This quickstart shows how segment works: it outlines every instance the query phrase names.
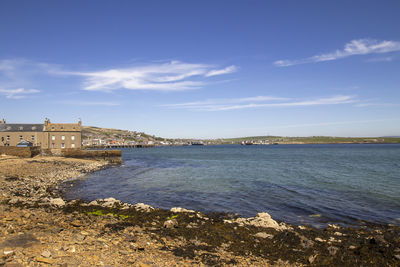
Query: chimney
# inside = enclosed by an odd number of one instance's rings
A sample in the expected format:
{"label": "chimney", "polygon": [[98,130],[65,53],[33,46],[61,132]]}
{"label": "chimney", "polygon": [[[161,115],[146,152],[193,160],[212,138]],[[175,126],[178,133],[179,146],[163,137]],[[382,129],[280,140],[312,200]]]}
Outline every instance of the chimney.
{"label": "chimney", "polygon": [[1,120],[1,124],[6,124],[6,122],[4,118]]}
{"label": "chimney", "polygon": [[79,117],[78,124],[80,127],[82,124],[82,122],[80,118]]}

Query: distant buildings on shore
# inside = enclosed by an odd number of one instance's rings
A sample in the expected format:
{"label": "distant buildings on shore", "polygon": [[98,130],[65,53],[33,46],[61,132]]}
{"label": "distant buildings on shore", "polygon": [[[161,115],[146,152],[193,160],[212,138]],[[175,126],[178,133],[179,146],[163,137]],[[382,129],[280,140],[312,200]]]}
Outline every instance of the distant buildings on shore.
{"label": "distant buildings on shore", "polygon": [[76,123],[51,123],[49,119],[45,119],[44,124],[21,124],[7,123],[4,118],[0,122],[0,146],[38,146],[44,149],[55,149],[78,148],[82,148],[82,124],[80,120]]}

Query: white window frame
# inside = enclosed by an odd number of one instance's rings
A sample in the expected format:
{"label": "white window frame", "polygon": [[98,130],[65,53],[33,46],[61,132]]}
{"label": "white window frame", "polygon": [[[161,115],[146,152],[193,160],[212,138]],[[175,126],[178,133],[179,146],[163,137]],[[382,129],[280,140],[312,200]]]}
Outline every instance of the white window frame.
{"label": "white window frame", "polygon": [[52,135],[52,139],[50,139],[54,141],[55,139],[55,135]]}
{"label": "white window frame", "polygon": [[71,137],[72,138],[70,139],[74,141],[75,140],[75,136],[73,134]]}
{"label": "white window frame", "polygon": [[65,135],[62,135],[61,138],[61,140],[65,140]]}
{"label": "white window frame", "polygon": [[75,148],[75,144],[73,142],[71,145],[71,148]]}

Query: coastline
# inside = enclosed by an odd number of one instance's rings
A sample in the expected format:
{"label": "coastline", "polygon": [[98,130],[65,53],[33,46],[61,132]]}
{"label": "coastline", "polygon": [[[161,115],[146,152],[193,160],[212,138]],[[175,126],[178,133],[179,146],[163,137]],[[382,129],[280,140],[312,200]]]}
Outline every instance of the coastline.
{"label": "coastline", "polygon": [[87,203],[78,200],[66,201],[60,198],[59,183],[110,166],[108,162],[55,157],[36,157],[29,159],[0,156],[0,266],[14,264],[36,266],[43,264],[63,266],[126,265],[139,266],[208,265],[266,266],[270,265],[289,266],[314,265],[358,265],[397,266],[400,262],[400,227],[396,226],[371,224],[358,228],[345,228],[333,225],[321,230],[306,226],[293,226],[275,221],[265,212],[253,218],[230,218],[225,214],[205,214],[180,208],[168,210],[156,209],[144,204],[130,205],[111,198]]}

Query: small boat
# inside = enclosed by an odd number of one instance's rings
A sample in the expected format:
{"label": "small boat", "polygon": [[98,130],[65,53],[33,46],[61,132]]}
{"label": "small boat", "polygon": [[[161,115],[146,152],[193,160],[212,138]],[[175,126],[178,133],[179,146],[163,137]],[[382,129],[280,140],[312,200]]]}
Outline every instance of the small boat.
{"label": "small boat", "polygon": [[243,141],[242,140],[241,145],[253,145],[253,143],[248,141]]}

